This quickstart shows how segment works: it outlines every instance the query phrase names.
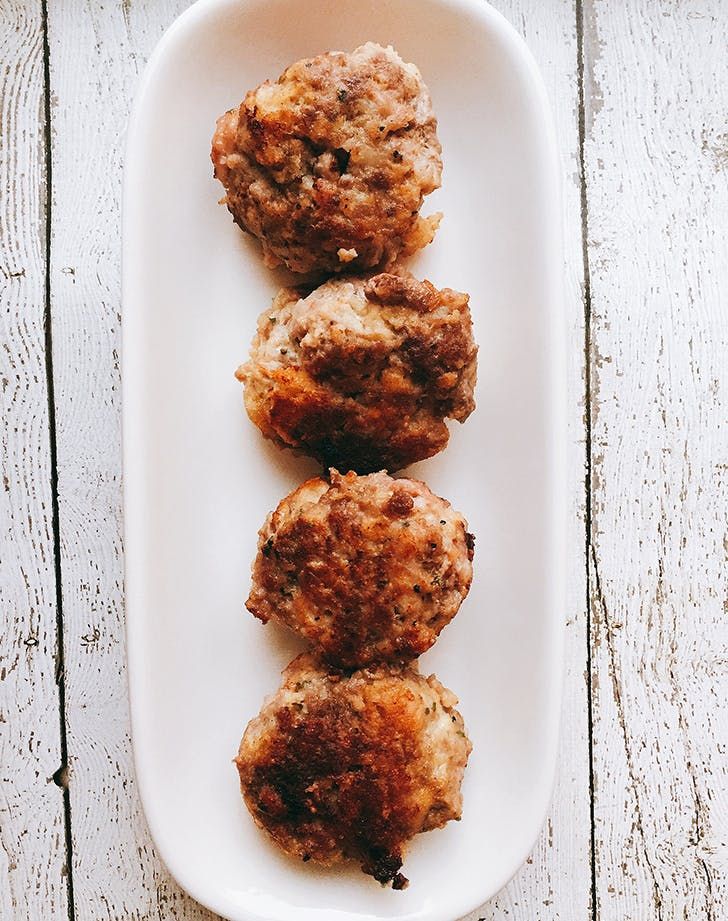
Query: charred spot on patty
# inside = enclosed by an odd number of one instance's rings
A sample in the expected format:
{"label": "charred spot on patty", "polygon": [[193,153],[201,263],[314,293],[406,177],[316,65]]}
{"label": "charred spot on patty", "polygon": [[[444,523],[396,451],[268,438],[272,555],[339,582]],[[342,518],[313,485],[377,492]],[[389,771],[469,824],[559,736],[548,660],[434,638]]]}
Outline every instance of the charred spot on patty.
{"label": "charred spot on patty", "polygon": [[292,857],[328,864],[351,858],[380,883],[402,889],[408,882],[400,871],[407,842],[416,833],[434,828],[460,816],[462,801],[460,787],[470,748],[454,697],[432,677],[426,679],[411,668],[379,667],[344,675],[327,670],[306,654],[293,661],[284,674],[284,684],[247,727],[236,760],[244,800],[255,821]]}
{"label": "charred spot on patty", "polygon": [[407,274],[382,273],[371,278],[341,277],[328,281],[302,298],[296,289],[283,289],[260,318],[249,361],[238,369],[237,376],[245,384],[245,403],[249,416],[265,435],[278,443],[318,458],[323,464],[365,472],[384,468],[395,470],[435,454],[446,446],[449,435],[445,419],[464,421],[473,410],[477,354],[467,296],[449,289],[438,289]]}

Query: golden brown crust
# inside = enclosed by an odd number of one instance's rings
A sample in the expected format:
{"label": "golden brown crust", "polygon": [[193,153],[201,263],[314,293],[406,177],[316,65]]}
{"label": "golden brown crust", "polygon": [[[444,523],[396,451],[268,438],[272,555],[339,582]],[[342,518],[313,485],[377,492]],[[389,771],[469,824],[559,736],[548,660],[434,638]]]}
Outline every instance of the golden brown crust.
{"label": "golden brown crust", "polygon": [[459,819],[462,805],[460,786],[470,747],[460,715],[454,709],[455,699],[434,678],[426,679],[410,669],[401,670],[383,667],[355,673],[349,677],[326,673],[307,655],[295,660],[286,671],[284,685],[246,729],[236,761],[244,799],[257,824],[266,830],[281,848],[294,857],[328,864],[347,858],[358,860],[363,870],[382,883],[391,882],[394,888],[403,888],[407,881],[400,871],[405,843],[416,833],[444,825],[449,819]]}
{"label": "golden brown crust", "polygon": [[274,84],[268,81],[248,93],[239,108],[219,118],[211,150],[216,175],[227,190],[226,202],[237,224],[261,240],[268,265],[284,262],[292,271],[304,273],[360,270],[392,262],[399,253],[412,252],[432,241],[440,216],[424,219],[418,215],[424,196],[439,186],[441,173],[440,149],[429,94],[415,66],[404,63],[392,49],[369,43],[348,54],[333,52],[297,62],[288,68]]}
{"label": "golden brown crust", "polygon": [[236,372],[246,386],[245,402],[250,418],[265,434],[283,446],[297,448],[320,459],[322,463],[364,472],[384,468],[395,470],[441,451],[448,442],[447,417],[464,421],[473,410],[477,355],[467,295],[448,289],[437,290],[432,284],[405,274],[383,273],[369,279],[343,278],[331,280],[298,302],[298,293],[285,288],[260,319],[249,362]]}
{"label": "golden brown crust", "polygon": [[318,478],[309,480],[282,501],[261,530],[247,609],[265,623],[271,618],[302,634],[325,659],[338,666],[357,667],[376,661],[403,661],[427,651],[457,612],[472,582],[473,541],[464,518],[417,480],[392,478],[381,472],[367,476],[341,475],[332,469],[330,483]]}

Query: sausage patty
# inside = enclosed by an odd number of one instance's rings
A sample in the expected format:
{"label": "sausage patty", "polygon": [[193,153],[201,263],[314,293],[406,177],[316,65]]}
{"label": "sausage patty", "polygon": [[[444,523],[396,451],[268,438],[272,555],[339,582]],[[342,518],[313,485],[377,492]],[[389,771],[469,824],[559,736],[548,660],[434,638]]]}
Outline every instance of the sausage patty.
{"label": "sausage patty", "polygon": [[463,422],[473,410],[477,348],[474,342],[468,295],[445,288],[441,290],[408,274],[382,273],[369,278],[341,277],[330,280],[305,296],[299,289],[283,289],[260,317],[249,360],[235,374],[245,385],[245,406],[252,421],[273,441],[318,458],[324,465],[364,472],[385,468],[396,470],[441,451],[449,439],[446,417]]}
{"label": "sausage patty", "polygon": [[225,187],[227,205],[237,224],[261,241],[266,262],[272,267],[282,262],[297,273],[357,271],[391,263],[398,255],[412,253],[432,240],[441,215],[423,218],[419,215],[424,196],[441,185],[441,150],[429,94],[416,66],[405,63],[393,49],[369,42],[350,53],[331,52],[292,64],[275,83],[267,81],[248,93],[241,104],[219,118],[211,149],[215,175]]}
{"label": "sausage patty", "polygon": [[462,515],[418,480],[392,478],[383,472],[361,477],[351,472],[344,476],[332,469],[329,482],[319,478],[309,480],[280,502],[261,529],[247,608],[264,623],[272,619],[287,625],[308,640],[316,651],[336,666],[355,667],[382,660],[394,661],[410,659],[428,650],[457,612],[471,585],[474,540]]}
{"label": "sausage patty", "polygon": [[400,890],[408,883],[400,872],[405,844],[414,834],[443,826],[448,820],[460,818],[462,808],[461,783],[471,747],[460,715],[454,708],[458,700],[432,676],[427,679],[411,668],[380,667],[356,672],[348,677],[326,671],[305,653],[292,662],[285,671],[283,687],[265,703],[259,715],[248,724],[235,760],[245,802],[255,821],[291,856],[328,865],[346,858],[358,861],[365,873]]}

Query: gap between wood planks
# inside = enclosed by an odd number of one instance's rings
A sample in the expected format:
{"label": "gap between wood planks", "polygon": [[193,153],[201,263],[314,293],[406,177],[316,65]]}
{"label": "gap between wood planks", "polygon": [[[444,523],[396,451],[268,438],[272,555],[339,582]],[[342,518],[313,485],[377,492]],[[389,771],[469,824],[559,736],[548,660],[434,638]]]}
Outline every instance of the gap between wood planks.
{"label": "gap between wood planks", "polygon": [[45,364],[48,407],[51,492],[51,513],[53,544],[56,612],[56,681],[58,685],[61,764],[53,775],[53,781],[62,791],[64,821],[65,857],[68,920],[75,921],[73,877],[73,853],[72,832],[66,721],[62,567],[61,562],[55,402],[53,364],[51,301],[52,177],[52,148],[50,55],[47,0],[41,0],[43,51],[43,96],[45,183],[45,233],[44,326]]}
{"label": "gap between wood planks", "polygon": [[598,920],[594,793],[593,718],[593,702],[591,638],[591,595],[590,556],[592,552],[592,503],[591,499],[592,463],[592,418],[591,405],[592,395],[591,380],[592,370],[590,342],[591,338],[591,293],[588,236],[588,203],[585,162],[586,118],[585,91],[584,9],[582,0],[575,0],[577,59],[576,65],[578,88],[578,143],[582,249],[584,288],[584,384],[585,406],[584,420],[585,434],[585,546],[586,626],[586,667],[589,781],[591,900],[591,921]]}

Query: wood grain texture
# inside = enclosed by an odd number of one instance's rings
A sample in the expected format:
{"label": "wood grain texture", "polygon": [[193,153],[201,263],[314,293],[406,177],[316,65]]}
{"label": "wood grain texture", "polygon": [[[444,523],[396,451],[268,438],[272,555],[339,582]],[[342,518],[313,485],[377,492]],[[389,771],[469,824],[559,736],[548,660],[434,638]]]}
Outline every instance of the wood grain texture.
{"label": "wood grain texture", "polygon": [[9,921],[67,917],[63,793],[52,779],[61,764],[59,690],[56,681],[56,595],[49,417],[45,354],[45,258],[44,57],[40,3],[19,1],[0,4],[0,336],[0,542],[0,610],[3,624],[0,633],[0,917]]}
{"label": "wood grain texture", "polygon": [[728,126],[724,102],[728,77],[728,18],[725,4],[716,0],[595,2],[585,4],[586,163],[591,304],[590,396],[591,400],[591,524],[590,577],[593,630],[594,750],[597,905],[600,920],[717,921],[728,917],[728,710],[728,565]]}
{"label": "wood grain texture", "polygon": [[553,110],[561,157],[565,265],[564,284],[568,365],[568,558],[567,605],[565,612],[565,670],[559,764],[552,806],[538,844],[515,878],[497,897],[469,917],[469,921],[530,921],[552,919],[588,921],[591,898],[591,841],[587,686],[586,682],[588,641],[586,609],[585,488],[584,268],[582,254],[581,196],[578,119],[577,16],[573,0],[498,0],[492,4],[505,15],[526,40],[542,71]]}
{"label": "wood grain texture", "polygon": [[51,272],[61,556],[67,681],[66,686],[70,796],[73,820],[72,860],[76,921],[172,919],[198,921],[209,916],[174,885],[155,854],[134,788],[125,669],[121,514],[120,401],[120,199],[125,126],[138,79],[146,58],[166,27],[187,3],[179,1],[132,3],[122,0],[100,4],[90,0],[51,1],[48,24],[52,97],[52,145]]}
{"label": "wood grain texture", "polygon": [[[563,169],[570,403],[570,570],[566,625],[566,676],[559,775],[551,815],[531,858],[508,887],[470,919],[541,921],[718,921],[728,917],[728,715],[726,711],[728,618],[728,125],[723,101],[728,77],[728,16],[720,0],[584,0],[584,152],[588,214],[588,327],[584,328],[578,132],[577,17],[574,0],[500,0],[495,4],[523,32],[543,71],[555,111]],[[124,666],[119,425],[119,206],[124,125],[141,68],[153,45],[187,0],[49,0],[49,28],[53,155],[51,275],[71,813],[76,919],[212,919],[169,880],[154,851],[133,788]],[[51,779],[61,763],[49,427],[44,347],[43,36],[40,2],[6,0],[0,6],[0,190],[0,376],[3,485],[0,494],[3,547],[0,593],[5,628],[0,639],[0,916],[5,920],[67,917],[62,790]],[[590,595],[596,902],[591,904],[588,689],[586,595]],[[584,336],[588,334],[589,503],[584,497]]]}

